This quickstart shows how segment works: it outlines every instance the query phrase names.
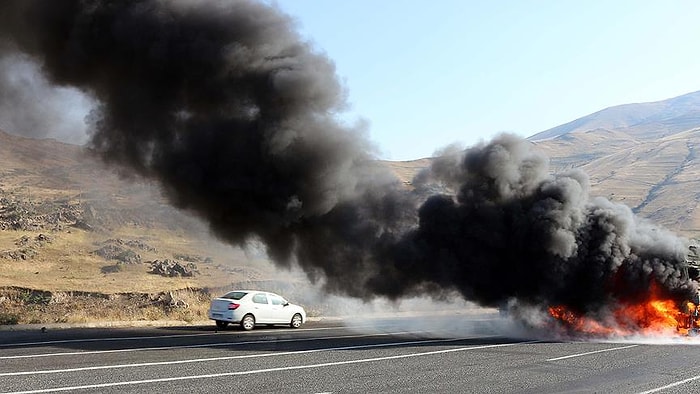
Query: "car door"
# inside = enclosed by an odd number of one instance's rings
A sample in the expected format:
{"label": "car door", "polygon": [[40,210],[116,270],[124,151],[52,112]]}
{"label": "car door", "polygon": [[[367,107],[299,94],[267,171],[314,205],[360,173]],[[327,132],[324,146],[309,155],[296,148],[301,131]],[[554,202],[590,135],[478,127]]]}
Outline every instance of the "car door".
{"label": "car door", "polygon": [[287,308],[284,306],[288,303],[283,298],[274,294],[268,294],[271,305],[271,310],[275,323],[281,323],[279,324],[288,323],[291,321],[291,315],[289,315]]}
{"label": "car door", "polygon": [[271,308],[268,295],[265,293],[260,292],[260,293],[253,294],[252,299],[253,308],[253,312],[256,318],[256,323],[267,324],[274,323],[274,315]]}

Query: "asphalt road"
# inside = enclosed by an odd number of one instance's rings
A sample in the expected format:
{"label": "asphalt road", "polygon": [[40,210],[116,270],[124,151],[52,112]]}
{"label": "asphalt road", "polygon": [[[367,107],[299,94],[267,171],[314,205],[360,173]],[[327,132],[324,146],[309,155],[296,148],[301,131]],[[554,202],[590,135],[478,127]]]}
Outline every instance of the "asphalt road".
{"label": "asphalt road", "polygon": [[507,335],[506,324],[495,315],[473,316],[396,317],[352,322],[311,322],[299,329],[262,327],[250,332],[234,329],[218,330],[212,325],[189,327],[110,329],[55,329],[0,332],[0,392],[13,393],[76,392],[123,393],[224,393],[238,391],[249,393],[378,393],[382,392],[509,393],[592,392],[606,393],[679,392],[700,392],[700,340],[684,338],[654,343],[650,340],[617,342],[554,341]]}

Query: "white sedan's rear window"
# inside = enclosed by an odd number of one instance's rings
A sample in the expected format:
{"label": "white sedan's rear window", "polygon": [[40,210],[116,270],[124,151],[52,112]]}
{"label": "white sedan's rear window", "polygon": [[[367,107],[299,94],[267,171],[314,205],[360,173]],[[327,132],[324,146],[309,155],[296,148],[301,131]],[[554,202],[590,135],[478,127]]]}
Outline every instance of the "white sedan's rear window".
{"label": "white sedan's rear window", "polygon": [[230,292],[221,297],[222,298],[235,300],[239,300],[244,297],[247,293],[246,292],[238,291],[232,291],[234,292]]}

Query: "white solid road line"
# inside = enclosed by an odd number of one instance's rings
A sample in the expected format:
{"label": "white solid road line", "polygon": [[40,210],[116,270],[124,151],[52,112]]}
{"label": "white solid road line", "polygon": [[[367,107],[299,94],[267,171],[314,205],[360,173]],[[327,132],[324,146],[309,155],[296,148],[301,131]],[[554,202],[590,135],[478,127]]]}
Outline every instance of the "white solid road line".
{"label": "white solid road line", "polygon": [[[223,342],[209,343],[190,345],[177,345],[171,346],[127,348],[104,350],[64,352],[29,354],[9,356],[0,356],[0,360],[47,357],[64,356],[87,355],[149,351],[153,351],[183,349],[215,347],[237,346],[264,343],[270,343],[271,339],[261,339],[261,340],[234,342]],[[354,338],[389,336],[394,335],[417,334],[423,333],[426,331],[403,331],[399,332],[372,334],[363,334],[306,338],[274,339],[274,343],[297,342],[304,342],[322,340]]]}
{"label": "white solid road line", "polygon": [[554,361],[572,358],[589,355],[599,353],[621,350],[635,347],[640,346],[635,344],[636,345],[631,345],[627,346],[611,348],[601,350],[593,351],[582,353],[569,355],[555,358],[548,359],[545,361]]}
{"label": "white solid road line", "polygon": [[330,351],[349,350],[410,345],[430,343],[440,343],[451,342],[484,337],[471,337],[467,338],[459,338],[428,340],[421,340],[398,342],[391,342],[376,344],[357,345],[337,347],[281,352],[262,353],[245,355],[191,359],[168,361],[141,363],[121,364],[74,368],[66,369],[38,370],[0,373],[0,377],[7,376],[37,375],[98,370],[141,367],[185,364],[203,362],[221,361],[228,360],[278,356],[295,355]]}
{"label": "white solid road line", "polygon": [[120,341],[137,340],[157,339],[162,338],[171,338],[192,337],[218,335],[215,333],[203,333],[201,334],[179,334],[156,336],[119,337],[103,338],[90,338],[80,339],[58,340],[54,340],[30,342],[10,343],[6,343],[0,344],[0,347],[22,347],[26,346],[49,345],[56,344],[98,342]]}
{"label": "white solid road line", "polygon": [[1,394],[24,394],[43,393],[102,388],[153,383],[159,383],[189,380],[214,378],[255,374],[271,372],[296,370],[316,368],[373,362],[417,357],[451,353],[473,350],[513,346],[523,344],[535,343],[540,341],[524,341],[511,343],[466,347],[400,355],[333,362],[272,368],[255,370],[201,375],[139,380],[87,385],[78,386],[62,387],[34,390],[0,393]]}
{"label": "white solid road line", "polygon": [[646,391],[638,393],[639,394],[649,394],[658,392],[671,388],[691,382],[700,379],[700,375],[693,377],[679,381],[660,387]]}

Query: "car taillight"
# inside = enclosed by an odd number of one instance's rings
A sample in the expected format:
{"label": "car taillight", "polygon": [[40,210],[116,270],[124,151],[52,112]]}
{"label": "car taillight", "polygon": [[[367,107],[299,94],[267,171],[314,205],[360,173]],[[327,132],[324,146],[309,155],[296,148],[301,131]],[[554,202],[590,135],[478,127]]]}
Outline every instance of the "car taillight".
{"label": "car taillight", "polygon": [[230,303],[228,306],[228,310],[233,310],[237,309],[240,305],[241,304],[234,303]]}

